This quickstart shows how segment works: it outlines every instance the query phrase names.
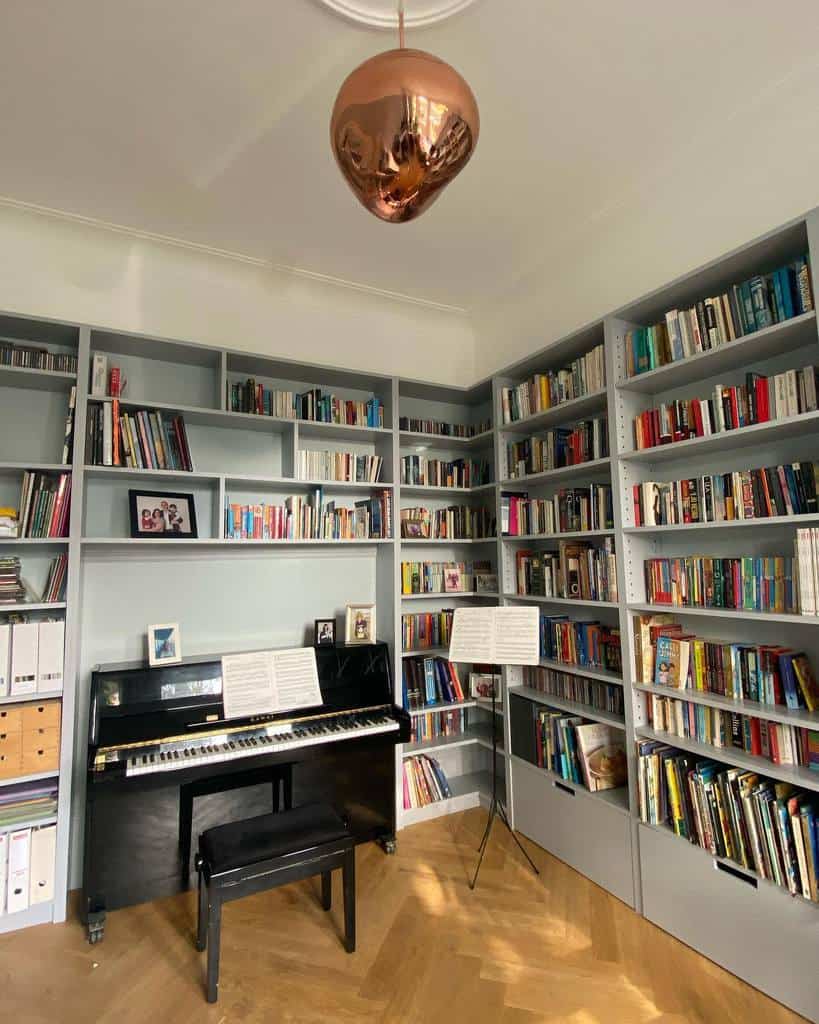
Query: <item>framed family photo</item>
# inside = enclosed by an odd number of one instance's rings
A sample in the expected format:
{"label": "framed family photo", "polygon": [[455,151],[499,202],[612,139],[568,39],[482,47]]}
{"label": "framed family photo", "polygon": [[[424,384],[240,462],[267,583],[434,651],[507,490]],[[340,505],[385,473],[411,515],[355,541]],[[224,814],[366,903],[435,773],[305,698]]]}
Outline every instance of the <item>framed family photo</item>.
{"label": "framed family photo", "polygon": [[162,492],[155,492],[144,490],[129,490],[131,538],[179,539],[184,538],[192,539],[198,537],[194,499],[194,494]]}
{"label": "framed family photo", "polygon": [[335,643],[335,636],[336,626],[335,619],[316,619],[314,627],[315,636],[314,641],[314,646],[333,646]]}
{"label": "framed family photo", "polygon": [[345,639],[347,643],[358,643],[365,644],[374,643],[376,638],[376,604],[349,604],[346,609],[346,622]]}
{"label": "framed family photo", "polygon": [[160,624],[148,626],[148,658],[149,666],[155,667],[164,665],[179,664],[182,658],[179,624]]}

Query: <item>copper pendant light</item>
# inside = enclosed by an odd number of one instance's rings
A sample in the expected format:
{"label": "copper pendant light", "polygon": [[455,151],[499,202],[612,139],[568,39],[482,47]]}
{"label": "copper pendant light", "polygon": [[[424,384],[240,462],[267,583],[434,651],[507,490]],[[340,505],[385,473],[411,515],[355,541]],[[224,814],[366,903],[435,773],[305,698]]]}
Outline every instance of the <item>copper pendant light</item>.
{"label": "copper pendant light", "polygon": [[385,222],[405,222],[415,218],[428,208],[468,162],[477,144],[480,124],[477,102],[468,84],[451,66],[429,53],[404,47],[403,3],[399,4],[399,47],[374,56],[355,69],[341,85],[333,110],[330,129],[332,149],[343,176],[363,206]]}

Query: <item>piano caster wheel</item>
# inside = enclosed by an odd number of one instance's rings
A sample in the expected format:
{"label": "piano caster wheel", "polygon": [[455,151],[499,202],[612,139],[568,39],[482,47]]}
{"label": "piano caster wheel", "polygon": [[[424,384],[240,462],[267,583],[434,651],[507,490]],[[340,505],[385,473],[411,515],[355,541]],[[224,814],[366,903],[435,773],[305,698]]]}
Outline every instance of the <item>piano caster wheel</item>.
{"label": "piano caster wheel", "polygon": [[97,944],[103,940],[105,925],[105,913],[91,914],[88,918],[88,940],[91,945]]}
{"label": "piano caster wheel", "polygon": [[395,855],[397,847],[396,839],[391,837],[392,838],[384,838],[379,841],[382,848],[387,855]]}

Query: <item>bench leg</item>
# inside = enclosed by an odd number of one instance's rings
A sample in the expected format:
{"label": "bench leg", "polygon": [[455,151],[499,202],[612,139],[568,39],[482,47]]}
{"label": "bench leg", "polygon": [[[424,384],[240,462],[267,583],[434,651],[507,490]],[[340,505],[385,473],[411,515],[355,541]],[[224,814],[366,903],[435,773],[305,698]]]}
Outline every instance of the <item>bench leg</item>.
{"label": "bench leg", "polygon": [[332,871],[322,872],[321,879],[321,900],[322,906],[325,911],[330,911],[332,904]]}
{"label": "bench leg", "polygon": [[208,904],[207,951],[207,987],[206,998],[209,1003],[216,1003],[218,996],[219,963],[220,951],[220,933],[222,904],[220,897],[211,895]]}
{"label": "bench leg", "polygon": [[208,909],[208,887],[204,879],[201,868],[198,873],[198,911],[197,934],[196,948],[200,953],[206,949],[207,941]]}
{"label": "bench leg", "polygon": [[343,878],[344,912],[345,924],[345,948],[348,953],[355,953],[356,945],[355,868],[355,851],[353,847],[346,855],[342,870]]}
{"label": "bench leg", "polygon": [[187,785],[182,785],[180,789],[179,804],[179,822],[178,841],[183,881],[187,882],[189,876],[192,839],[193,798]]}
{"label": "bench leg", "polygon": [[283,773],[284,806],[285,810],[291,810],[293,805],[293,768],[291,764],[284,765]]}

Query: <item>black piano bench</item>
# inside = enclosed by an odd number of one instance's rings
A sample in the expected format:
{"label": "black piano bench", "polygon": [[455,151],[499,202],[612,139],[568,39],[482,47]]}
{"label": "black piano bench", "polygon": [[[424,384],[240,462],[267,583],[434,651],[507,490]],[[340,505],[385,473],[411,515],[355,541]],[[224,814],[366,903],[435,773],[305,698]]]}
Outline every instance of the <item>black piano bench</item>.
{"label": "black piano bench", "polygon": [[221,910],[224,903],[318,874],[322,875],[322,906],[326,911],[331,909],[331,873],[341,867],[343,876],[345,934],[344,946],[348,953],[355,952],[355,843],[347,825],[330,806],[316,803],[218,826],[207,830],[200,836],[196,867],[199,874],[197,949],[203,952],[207,947],[207,1001],[216,1002],[218,994]]}

